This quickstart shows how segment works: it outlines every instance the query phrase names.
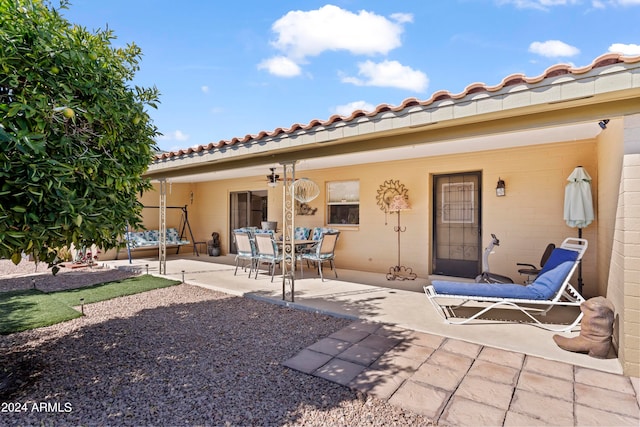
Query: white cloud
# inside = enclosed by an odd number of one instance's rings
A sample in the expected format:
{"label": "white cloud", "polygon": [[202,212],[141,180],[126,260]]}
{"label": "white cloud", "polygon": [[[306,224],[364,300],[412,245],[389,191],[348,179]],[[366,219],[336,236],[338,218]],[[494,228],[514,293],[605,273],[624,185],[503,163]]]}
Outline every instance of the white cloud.
{"label": "white cloud", "polygon": [[592,0],[592,7],[596,9],[604,9],[609,6],[616,7],[620,6],[625,7],[640,6],[640,0]]}
{"label": "white cloud", "polygon": [[374,13],[363,10],[356,14],[333,5],[326,5],[317,10],[305,11],[293,11],[289,12],[273,24],[272,29],[278,36],[273,45],[279,50],[286,53],[288,57],[300,59],[310,56],[316,56],[327,50],[344,50],[356,54],[385,54],[401,45],[402,24],[412,19],[411,15],[405,14],[393,14],[395,22]]}
{"label": "white cloud", "polygon": [[290,59],[286,57],[282,56],[277,56],[263,61],[258,65],[258,69],[266,69],[270,73],[277,76],[284,77],[293,77],[297,76],[301,74],[301,70],[300,66]]}
{"label": "white cloud", "polygon": [[180,130],[177,130],[170,132],[162,135],[157,138],[160,140],[176,141],[183,142],[187,141],[190,139],[190,135],[186,134]]}
{"label": "white cloud", "polygon": [[354,111],[361,110],[366,112],[370,112],[375,110],[375,106],[362,100],[352,102],[342,105],[338,105],[331,109],[331,113],[347,117],[351,115]]}
{"label": "white cloud", "polygon": [[[578,5],[582,4],[582,0],[495,0],[498,5],[510,4],[520,9],[535,9],[543,11],[549,11],[551,7],[560,6],[565,6]],[[595,9],[603,9],[609,6],[635,6],[640,5],[640,0],[591,0],[591,6]]]}
{"label": "white cloud", "polygon": [[497,0],[497,5],[508,4],[513,4],[516,8],[525,9],[534,9],[546,11],[551,7],[558,6],[563,6],[577,4],[581,2],[578,0]]}
{"label": "white cloud", "polygon": [[201,87],[201,91],[206,94],[207,93],[209,93],[209,89],[210,90],[208,86],[204,85],[202,86]]}
{"label": "white cloud", "polygon": [[391,20],[392,19],[399,23],[412,23],[413,21],[413,15],[408,13],[395,13],[391,15],[390,14]]}
{"label": "white cloud", "polygon": [[577,55],[581,52],[579,49],[575,47],[558,40],[550,40],[543,42],[532,42],[529,47],[529,52],[537,54],[542,56],[551,58],[560,57],[569,57]]}
{"label": "white cloud", "polygon": [[413,15],[406,13],[393,13],[389,18],[364,10],[354,13],[332,5],[326,5],[318,9],[309,11],[290,11],[275,22],[271,27],[277,38],[271,43],[282,55],[262,61],[258,67],[278,76],[289,77],[301,75],[300,65],[305,63],[307,58],[317,56],[327,51],[344,51],[356,55],[385,55],[402,44],[401,36],[404,30],[404,24],[413,22]]}
{"label": "white cloud", "polygon": [[615,43],[608,47],[609,52],[620,53],[624,55],[631,56],[640,55],[640,45],[636,44],[629,44]]}
{"label": "white cloud", "polygon": [[403,65],[396,61],[385,60],[379,63],[375,63],[371,61],[367,61],[358,64],[359,70],[358,77],[352,77],[346,76],[342,78],[343,82],[361,86],[393,87],[418,92],[423,92],[427,89],[429,82],[427,75],[422,72]]}

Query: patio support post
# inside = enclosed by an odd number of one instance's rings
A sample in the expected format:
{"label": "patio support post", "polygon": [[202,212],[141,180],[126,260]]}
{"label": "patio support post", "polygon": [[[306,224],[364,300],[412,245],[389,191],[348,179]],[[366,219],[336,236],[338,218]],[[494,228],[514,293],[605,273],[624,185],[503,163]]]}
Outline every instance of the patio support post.
{"label": "patio support post", "polygon": [[166,276],[166,178],[159,179],[159,188],[159,223],[159,273]]}
{"label": "patio support post", "polygon": [[283,188],[283,214],[282,229],[283,247],[282,276],[282,299],[286,300],[287,289],[289,289],[291,296],[290,301],[294,303],[295,267],[295,247],[294,243],[295,221],[295,202],[294,195],[295,167],[296,161],[282,163],[284,171]]}

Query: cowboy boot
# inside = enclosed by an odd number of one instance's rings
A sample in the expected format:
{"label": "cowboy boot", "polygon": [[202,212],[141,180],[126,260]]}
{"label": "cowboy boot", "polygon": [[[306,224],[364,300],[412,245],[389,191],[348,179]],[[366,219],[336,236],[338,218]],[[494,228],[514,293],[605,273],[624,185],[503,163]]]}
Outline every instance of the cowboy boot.
{"label": "cowboy boot", "polygon": [[613,330],[614,314],[614,307],[610,301],[603,297],[596,297],[583,302],[580,306],[583,316],[581,323],[580,336],[569,338],[554,334],[553,338],[557,345],[564,350],[575,352],[588,353],[590,357],[602,358],[606,358],[610,349]]}

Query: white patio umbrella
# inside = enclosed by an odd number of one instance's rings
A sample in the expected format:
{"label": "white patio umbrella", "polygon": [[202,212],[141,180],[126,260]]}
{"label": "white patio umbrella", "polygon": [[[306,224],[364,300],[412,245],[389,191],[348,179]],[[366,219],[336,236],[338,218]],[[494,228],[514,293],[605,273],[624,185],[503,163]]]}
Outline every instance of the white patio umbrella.
{"label": "white patio umbrella", "polygon": [[594,219],[594,212],[592,195],[591,190],[591,177],[582,166],[577,166],[567,179],[568,183],[565,189],[564,219],[569,227],[581,229],[587,227]]}
{"label": "white patio umbrella", "polygon": [[[569,227],[578,228],[578,237],[582,239],[582,229],[588,226],[595,218],[591,188],[591,177],[582,166],[577,166],[567,179],[568,182],[565,189],[564,214],[564,220]],[[580,264],[578,270],[578,290],[582,294],[582,270]]]}

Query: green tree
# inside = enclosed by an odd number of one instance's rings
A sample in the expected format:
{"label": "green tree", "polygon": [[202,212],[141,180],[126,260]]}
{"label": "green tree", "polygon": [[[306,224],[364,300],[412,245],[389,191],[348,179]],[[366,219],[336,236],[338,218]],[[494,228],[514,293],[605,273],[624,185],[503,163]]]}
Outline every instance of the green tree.
{"label": "green tree", "polygon": [[146,107],[156,108],[159,94],[157,89],[134,86],[130,83],[139,69],[140,49],[134,44],[113,48],[111,43],[115,38],[111,30],[89,30],[68,22],[60,13],[69,7],[67,0],[61,0],[58,9],[43,0],[0,0],[0,256],[19,262],[21,251],[47,263],[56,273],[59,261],[55,250],[72,243],[78,248],[95,244],[106,250],[119,245],[119,237],[126,225],[140,226],[142,206],[136,197],[151,186],[143,176],[156,149],[154,138],[158,133],[146,111]]}

